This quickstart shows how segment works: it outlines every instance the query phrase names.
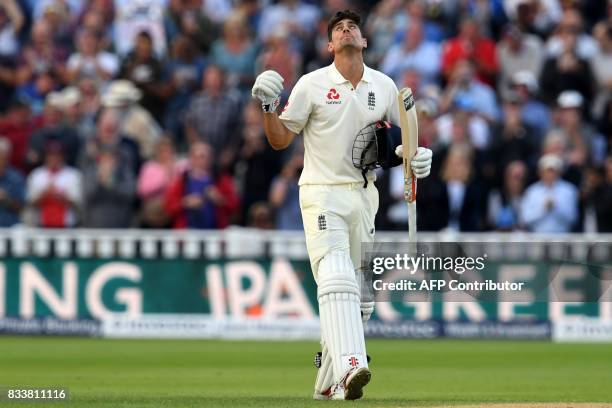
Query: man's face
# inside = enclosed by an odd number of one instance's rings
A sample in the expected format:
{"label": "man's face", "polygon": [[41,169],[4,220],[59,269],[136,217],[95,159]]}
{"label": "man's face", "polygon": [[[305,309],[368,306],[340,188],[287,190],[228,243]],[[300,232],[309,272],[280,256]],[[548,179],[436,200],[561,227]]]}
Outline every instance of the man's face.
{"label": "man's face", "polygon": [[47,168],[52,169],[54,170],[59,169],[63,166],[64,160],[63,154],[60,152],[47,152],[46,154],[45,161]]}
{"label": "man's face", "polygon": [[136,41],[135,48],[138,55],[142,57],[149,57],[153,54],[152,53],[153,46],[151,41],[148,37],[144,36],[137,36]]}
{"label": "man's face", "polygon": [[347,48],[353,48],[359,50],[361,50],[367,47],[367,41],[363,38],[358,25],[352,20],[348,19],[344,19],[335,24],[332,29],[332,36],[331,40],[328,44],[328,50],[331,52],[337,53]]}
{"label": "man's face", "polygon": [[215,67],[210,67],[204,72],[202,81],[203,83],[203,88],[209,92],[216,93],[220,92],[224,86],[224,80],[222,71]]}
{"label": "man's face", "polygon": [[211,147],[207,145],[202,143],[198,143],[193,145],[190,151],[189,157],[190,163],[190,168],[197,170],[210,170],[212,163],[212,152]]}
{"label": "man's face", "polygon": [[544,184],[549,185],[553,184],[558,178],[559,176],[558,172],[554,168],[548,167],[540,170],[540,174],[541,180]]}

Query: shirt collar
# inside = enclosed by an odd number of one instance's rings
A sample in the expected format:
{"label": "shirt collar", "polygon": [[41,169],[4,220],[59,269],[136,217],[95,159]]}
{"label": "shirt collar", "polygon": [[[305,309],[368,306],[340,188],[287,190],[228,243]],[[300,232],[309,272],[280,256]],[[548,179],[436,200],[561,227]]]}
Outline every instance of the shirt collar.
{"label": "shirt collar", "polygon": [[[333,83],[338,84],[342,84],[349,81],[338,71],[333,61],[329,67],[328,74]],[[361,81],[368,83],[372,83],[370,69],[364,63],[364,71],[362,76]]]}

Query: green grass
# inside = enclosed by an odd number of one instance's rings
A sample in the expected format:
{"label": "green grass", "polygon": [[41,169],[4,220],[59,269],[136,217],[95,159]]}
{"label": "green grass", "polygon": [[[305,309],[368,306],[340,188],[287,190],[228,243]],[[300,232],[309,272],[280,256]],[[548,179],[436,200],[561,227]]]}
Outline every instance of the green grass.
{"label": "green grass", "polygon": [[[311,400],[315,370],[311,359],[318,346],[315,342],[230,342],[181,340],[114,340],[67,338],[0,337],[0,387],[26,387],[62,386],[70,388],[70,404],[54,403],[49,406],[92,407],[110,406],[117,407],[278,407],[339,406],[347,403],[315,402]],[[608,345],[555,344],[544,342],[467,341],[408,341],[368,340],[369,352],[374,359],[371,365],[373,379],[359,405],[365,407],[434,406],[439,405],[484,404],[496,402],[612,402],[612,347]],[[46,404],[10,403],[3,401],[0,407],[48,406]]]}

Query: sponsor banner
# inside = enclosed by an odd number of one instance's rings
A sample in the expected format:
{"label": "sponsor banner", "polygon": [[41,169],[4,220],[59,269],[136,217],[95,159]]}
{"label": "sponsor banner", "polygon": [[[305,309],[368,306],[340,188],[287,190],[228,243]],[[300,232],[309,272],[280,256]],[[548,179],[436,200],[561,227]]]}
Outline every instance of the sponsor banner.
{"label": "sponsor banner", "polygon": [[443,331],[442,336],[449,338],[477,339],[550,339],[551,335],[551,326],[549,322],[510,322],[496,322],[488,321],[486,322],[447,322],[443,324]]}
{"label": "sponsor banner", "polygon": [[366,336],[373,338],[399,338],[422,339],[445,338],[478,339],[549,339],[551,335],[550,322],[540,322],[512,323],[491,321],[481,322],[444,322],[431,320],[429,321],[404,321],[395,323],[375,321],[369,322],[366,328]]}
{"label": "sponsor banner", "polygon": [[599,319],[579,318],[559,321],[553,323],[553,340],[557,342],[612,342],[612,321]]}
{"label": "sponsor banner", "polygon": [[5,318],[0,320],[0,335],[46,335],[69,336],[83,336],[88,337],[99,336],[101,333],[101,326],[100,322],[93,320],[62,320],[54,318],[45,318],[41,319],[37,318],[24,320],[16,318]]}
{"label": "sponsor banner", "polygon": [[[261,319],[215,319],[205,315],[148,315],[137,319],[131,319],[119,316],[109,318],[103,322],[101,332],[104,337],[117,338],[180,338],[203,339],[257,340],[319,340],[319,319],[306,320],[284,319],[273,320]],[[377,321],[370,321],[365,330],[367,338],[429,339],[440,338],[485,339],[550,339],[551,328],[549,322],[521,323],[487,322],[472,323],[466,322],[406,321],[395,323],[388,323]]]}
{"label": "sponsor banner", "polygon": [[375,338],[404,338],[427,339],[442,337],[442,326],[441,322],[435,321],[413,321],[385,322],[372,320],[367,323],[365,330],[366,337]]}
{"label": "sponsor banner", "polygon": [[[25,319],[52,317],[62,320],[88,319],[101,320],[120,314],[133,319],[148,315],[169,314],[209,315],[218,320],[255,318],[273,320],[286,318],[306,320],[317,318],[316,286],[307,261],[290,261],[285,258],[228,260],[224,259],[157,259],[13,258],[0,259],[0,317]],[[519,281],[525,285],[516,297],[507,291],[494,290],[482,297],[483,289],[454,291],[451,281],[460,281],[465,277],[476,278],[476,272],[447,279],[436,280],[436,289],[411,291],[408,285],[420,272],[412,273],[410,269],[392,270],[396,262],[394,257],[388,268],[384,262],[384,283],[399,285],[393,289],[377,291],[374,295],[376,305],[373,320],[401,326],[391,329],[381,326],[375,330],[416,331],[416,336],[426,337],[437,329],[430,326],[415,326],[413,322],[446,321],[482,322],[487,321],[554,321],[575,316],[586,316],[612,320],[612,270],[598,266],[575,264],[563,267],[532,259],[484,261],[486,268],[477,273],[494,281]],[[420,256],[421,265],[439,259]],[[455,270],[459,258],[452,258]]]}
{"label": "sponsor banner", "polygon": [[0,317],[30,318],[52,316],[63,320],[84,319],[102,320],[120,313],[132,318],[150,314],[209,314],[216,318],[280,318],[311,319],[316,317],[316,287],[308,262],[290,262],[286,259],[225,261],[221,260],[157,259],[112,260],[90,259],[25,259],[9,258],[0,261]]}
{"label": "sponsor banner", "polygon": [[318,340],[320,327],[318,319],[277,319],[273,320],[265,319],[215,319],[208,315],[146,315],[136,319],[132,319],[120,316],[109,317],[102,324],[102,336],[113,338],[173,338],[253,340]]}

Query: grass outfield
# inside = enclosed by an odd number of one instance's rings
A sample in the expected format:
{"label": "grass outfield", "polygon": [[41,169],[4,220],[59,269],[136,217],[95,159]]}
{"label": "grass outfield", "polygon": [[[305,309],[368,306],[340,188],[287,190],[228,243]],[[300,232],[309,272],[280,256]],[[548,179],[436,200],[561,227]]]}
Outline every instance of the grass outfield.
{"label": "grass outfield", "polygon": [[[315,369],[311,362],[318,345],[314,342],[232,342],[181,340],[124,340],[59,338],[0,337],[0,387],[16,386],[25,387],[64,386],[70,389],[70,404],[54,403],[49,406],[92,407],[110,406],[117,407],[280,407],[341,406],[349,402],[316,402],[311,400]],[[488,406],[494,403],[548,402],[553,404],[523,406],[559,407],[580,406],[569,402],[612,403],[612,347],[608,345],[556,344],[545,342],[473,341],[414,341],[368,340],[369,352],[372,356],[373,382],[365,389],[365,398],[355,403],[363,407],[405,407],[473,405]],[[46,404],[10,403],[0,400],[0,407],[48,406]],[[605,404],[588,404],[599,407]]]}

